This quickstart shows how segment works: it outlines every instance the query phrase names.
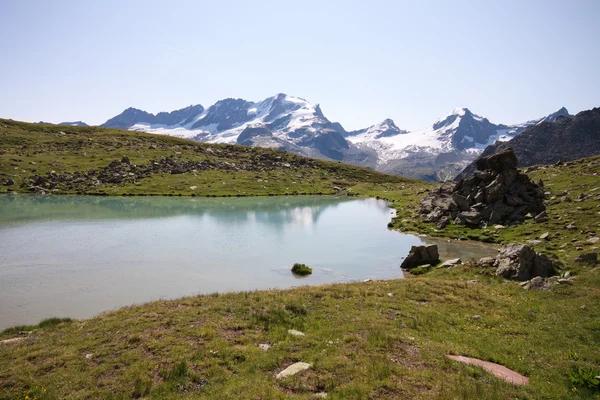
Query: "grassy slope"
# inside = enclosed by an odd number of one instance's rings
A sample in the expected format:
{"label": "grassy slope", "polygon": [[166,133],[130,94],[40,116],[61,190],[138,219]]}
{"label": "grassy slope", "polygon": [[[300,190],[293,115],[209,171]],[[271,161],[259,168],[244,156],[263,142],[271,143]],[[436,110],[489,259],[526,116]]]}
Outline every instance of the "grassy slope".
{"label": "grassy slope", "polygon": [[[132,164],[147,165],[153,160],[157,161],[164,157],[173,157],[178,160],[199,162],[206,161],[217,165],[215,169],[180,174],[156,173],[149,177],[120,184],[106,184],[69,190],[60,184],[57,193],[78,193],[118,195],[129,194],[193,195],[206,196],[230,196],[294,194],[335,194],[334,187],[345,189],[360,182],[389,183],[418,182],[340,163],[312,160],[306,164],[300,164],[305,158],[276,150],[225,145],[212,145],[159,135],[93,127],[72,127],[31,124],[0,119],[0,184],[10,178],[16,182],[13,186],[0,185],[0,193],[13,189],[18,192],[28,193],[29,184],[21,186],[25,178],[35,175],[45,175],[52,171],[59,175],[65,173],[86,172],[92,169],[100,170],[111,162],[127,156]],[[224,169],[222,163],[229,163],[241,167],[245,165],[259,165],[259,159],[263,167],[247,170]],[[290,168],[282,167],[282,163],[292,164]]]}
{"label": "grassy slope", "polygon": [[[537,247],[554,253],[567,269],[577,274],[574,285],[557,286],[553,292],[525,291],[515,284],[495,278],[484,271],[463,267],[441,270],[404,280],[336,285],[288,290],[203,296],[128,307],[87,320],[45,325],[35,330],[24,342],[0,346],[0,398],[15,398],[17,393],[37,386],[38,398],[54,399],[71,398],[312,398],[316,392],[327,391],[330,398],[546,399],[600,398],[599,394],[571,384],[567,374],[574,365],[600,371],[600,308],[600,269],[573,264],[576,245],[591,250],[587,232],[598,232],[598,196],[580,202],[558,203],[549,207],[550,222],[538,225],[529,222],[518,228],[467,231],[453,226],[441,233],[413,218],[418,208],[417,199],[432,185],[384,177],[378,182],[361,182],[351,174],[380,175],[348,166],[348,176],[337,170],[321,169],[324,194],[330,192],[334,181],[346,181],[353,192],[391,199],[399,214],[393,223],[397,228],[444,236],[464,236],[500,242],[531,239],[546,231],[559,235]],[[551,192],[570,191],[572,199],[597,187],[600,157],[565,166],[537,171],[531,175],[545,179]],[[532,383],[526,387],[512,387],[475,368],[457,364],[444,359],[449,353],[469,355],[501,363],[530,377]],[[278,382],[273,376],[295,360],[313,363],[312,370]],[[178,146],[197,146],[173,139],[147,136],[147,140],[172,141]],[[287,329],[301,329],[307,336],[298,339],[287,335]],[[561,226],[572,221],[581,229],[566,232]],[[258,348],[260,342],[273,345],[267,352]],[[243,188],[247,191],[257,187],[250,179]],[[22,165],[27,171],[29,158],[22,154]],[[14,337],[14,331],[0,334],[0,339]],[[115,153],[109,153],[102,162],[116,159]],[[113,131],[115,135],[137,135]],[[2,166],[2,173],[14,173]]]}

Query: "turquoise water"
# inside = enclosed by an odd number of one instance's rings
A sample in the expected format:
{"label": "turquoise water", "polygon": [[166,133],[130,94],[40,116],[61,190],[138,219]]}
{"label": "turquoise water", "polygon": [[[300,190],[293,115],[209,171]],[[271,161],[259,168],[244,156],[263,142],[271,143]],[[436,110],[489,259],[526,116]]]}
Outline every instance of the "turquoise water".
{"label": "turquoise water", "polygon": [[[386,226],[394,212],[384,202],[373,199],[357,199],[325,197],[284,197],[211,199],[158,197],[127,197],[23,196],[0,196],[0,329],[19,324],[30,324],[51,316],[83,318],[126,305],[160,299],[218,292],[239,291],[402,277],[399,265],[411,246],[422,243],[422,238],[389,230]],[[298,280],[289,270],[295,262],[308,264],[314,271],[311,276]]]}

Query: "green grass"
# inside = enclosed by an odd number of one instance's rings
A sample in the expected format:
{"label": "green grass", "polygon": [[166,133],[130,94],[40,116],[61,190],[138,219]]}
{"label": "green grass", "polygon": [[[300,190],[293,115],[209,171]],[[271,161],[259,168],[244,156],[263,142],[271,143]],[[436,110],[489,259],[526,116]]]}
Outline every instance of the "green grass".
{"label": "green grass", "polygon": [[[596,369],[600,362],[597,345],[600,341],[600,310],[594,305],[600,302],[600,270],[580,275],[574,285],[560,286],[552,292],[528,291],[480,271],[460,267],[429,272],[427,276],[403,280],[307,287],[282,291],[251,292],[192,297],[123,308],[94,318],[37,329],[25,341],[0,347],[0,399],[10,399],[16,393],[38,385],[47,388],[48,398],[238,398],[289,398],[310,399],[316,392],[327,391],[330,398],[390,398],[443,399],[466,398],[532,399],[597,398],[594,389],[574,385],[571,378],[574,365],[586,371]],[[513,387],[474,367],[457,364],[446,359],[445,354],[462,354],[500,363],[530,377],[531,385],[524,387]],[[297,360],[310,363],[314,366],[303,374],[280,381],[274,379],[274,375]],[[298,338],[287,334],[288,329],[301,330],[307,336]],[[257,346],[263,342],[272,347],[265,352]],[[479,283],[467,283],[475,275]],[[481,315],[481,320],[472,320],[472,315]]]}
{"label": "green grass", "polygon": [[[226,196],[325,194],[336,194],[340,190],[352,193],[352,186],[362,182],[385,183],[407,183],[416,181],[380,173],[367,169],[340,163],[309,159],[277,150],[239,146],[198,143],[172,137],[120,130],[91,127],[71,127],[24,123],[0,119],[0,192],[31,193],[29,179],[35,176],[47,177],[53,170],[55,175],[86,176],[90,170],[100,171],[112,162],[128,158],[131,165],[149,166],[152,162],[171,157],[181,162],[206,162],[210,167],[205,170],[189,171],[183,174],[155,173],[141,179],[126,177],[123,183],[92,185],[85,178],[82,183],[72,179],[59,183],[53,192],[48,188],[47,193],[65,194],[123,195]],[[8,187],[2,183],[10,179],[15,182]]]}
{"label": "green grass", "polygon": [[[36,326],[13,328],[0,333],[0,340],[16,337],[21,330],[32,331],[23,341],[0,345],[0,399],[25,398],[28,392],[40,399],[168,399],[172,398],[205,399],[312,399],[316,393],[327,392],[330,399],[600,399],[594,376],[600,365],[600,267],[572,262],[576,255],[599,246],[586,242],[599,228],[599,157],[533,171],[533,179],[543,178],[553,197],[565,189],[575,201],[580,193],[595,194],[583,200],[568,203],[549,200],[550,221],[541,225],[530,221],[516,228],[470,230],[452,225],[440,232],[418,217],[418,200],[437,185],[382,175],[366,169],[319,161],[304,167],[251,171],[211,170],[196,174],[152,176],[135,183],[102,186],[93,190],[104,194],[259,195],[294,193],[335,193],[334,185],[348,194],[386,198],[396,210],[392,228],[452,239],[463,238],[500,243],[527,241],[549,231],[551,239],[533,247],[552,255],[563,270],[574,272],[573,285],[558,285],[551,291],[529,291],[470,265],[439,269],[401,280],[305,287],[288,290],[216,294],[130,306],[81,321],[51,319]],[[0,124],[0,182],[14,178],[16,185],[0,188],[28,192],[17,184],[30,175],[54,171],[66,173],[101,167],[124,156],[139,164],[165,156],[239,163],[259,158],[297,163],[300,157],[271,150],[199,144],[171,138],[114,130],[33,125],[2,120]],[[461,354],[499,363],[530,377],[530,385],[519,388],[503,382],[477,368],[447,360],[446,354]],[[298,360],[310,363],[312,368],[291,378],[276,380],[274,375]],[[288,329],[302,330],[304,337],[289,336]],[[577,230],[564,230],[564,225],[574,222]],[[262,351],[260,343],[272,346]]]}

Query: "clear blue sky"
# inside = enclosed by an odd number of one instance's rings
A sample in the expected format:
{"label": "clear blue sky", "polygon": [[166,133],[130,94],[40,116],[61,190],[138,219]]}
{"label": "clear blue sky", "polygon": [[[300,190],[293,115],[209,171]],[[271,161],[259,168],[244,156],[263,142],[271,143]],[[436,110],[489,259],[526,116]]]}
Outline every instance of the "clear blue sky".
{"label": "clear blue sky", "polygon": [[233,97],[256,101],[283,91],[319,104],[328,118],[342,123],[346,129],[358,129],[391,117],[403,129],[424,128],[456,107],[466,107],[494,122],[515,123],[548,114],[564,105],[573,113],[600,105],[600,1],[507,0],[439,1],[320,0],[316,1],[60,1],[0,0],[0,116],[19,120],[60,122],[66,120],[81,120],[98,125],[130,106],[151,112],[168,111],[199,103],[207,107],[222,98]]}

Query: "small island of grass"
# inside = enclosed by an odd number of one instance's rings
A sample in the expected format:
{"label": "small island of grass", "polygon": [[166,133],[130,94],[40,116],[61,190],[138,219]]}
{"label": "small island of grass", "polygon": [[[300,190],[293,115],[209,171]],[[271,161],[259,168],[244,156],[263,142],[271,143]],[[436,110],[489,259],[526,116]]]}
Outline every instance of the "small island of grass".
{"label": "small island of grass", "polygon": [[292,268],[291,270],[293,274],[303,276],[307,276],[312,274],[312,268],[311,268],[304,264],[296,263],[295,263]]}

